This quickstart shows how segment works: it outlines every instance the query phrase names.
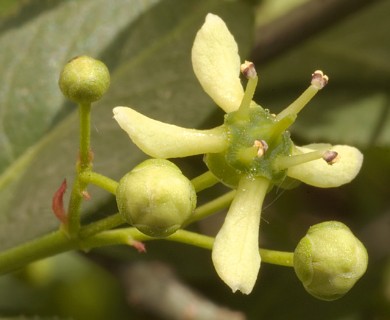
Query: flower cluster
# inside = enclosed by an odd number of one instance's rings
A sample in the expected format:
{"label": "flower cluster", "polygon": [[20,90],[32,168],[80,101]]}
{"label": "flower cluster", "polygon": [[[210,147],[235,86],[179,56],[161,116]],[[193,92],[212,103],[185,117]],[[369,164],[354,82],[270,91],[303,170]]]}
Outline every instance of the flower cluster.
{"label": "flower cluster", "polygon": [[[199,154],[205,154],[205,161],[211,173],[226,185],[237,190],[224,222],[215,239],[212,254],[212,259],[217,272],[223,281],[233,290],[248,294],[252,291],[259,272],[261,260],[258,241],[261,210],[265,194],[275,185],[282,185],[286,178],[299,180],[310,185],[324,188],[335,187],[348,183],[357,175],[362,165],[363,157],[360,151],[353,147],[344,145],[315,144],[299,147],[292,142],[288,129],[293,124],[302,108],[310,101],[313,96],[327,84],[329,78],[320,71],[315,71],[312,76],[311,84],[301,96],[276,116],[252,100],[257,85],[258,77],[253,64],[249,62],[241,64],[236,42],[221,18],[212,14],[208,14],[204,24],[196,35],[192,50],[192,62],[194,71],[203,89],[226,113],[223,125],[207,130],[200,130],[184,128],[151,119],[128,107],[116,107],[113,111],[115,119],[123,130],[127,132],[133,142],[144,152],[154,158],[167,158],[184,157]],[[247,79],[246,89],[243,88],[240,73]]]}

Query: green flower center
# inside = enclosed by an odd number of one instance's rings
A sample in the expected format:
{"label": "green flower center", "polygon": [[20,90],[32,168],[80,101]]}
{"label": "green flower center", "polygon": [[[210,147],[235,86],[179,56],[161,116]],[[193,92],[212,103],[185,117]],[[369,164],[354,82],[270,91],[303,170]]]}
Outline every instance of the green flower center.
{"label": "green flower center", "polygon": [[232,187],[236,187],[240,178],[245,175],[252,177],[263,177],[275,184],[281,183],[286,175],[287,169],[279,170],[273,166],[274,161],[277,157],[290,155],[293,144],[290,138],[290,134],[286,130],[295,120],[294,116],[284,118],[280,121],[276,120],[276,116],[265,110],[260,106],[252,103],[251,107],[242,109],[243,108],[225,115],[225,125],[229,142],[228,148],[222,153],[210,154],[206,155],[206,163],[212,173],[218,177],[222,182]]}

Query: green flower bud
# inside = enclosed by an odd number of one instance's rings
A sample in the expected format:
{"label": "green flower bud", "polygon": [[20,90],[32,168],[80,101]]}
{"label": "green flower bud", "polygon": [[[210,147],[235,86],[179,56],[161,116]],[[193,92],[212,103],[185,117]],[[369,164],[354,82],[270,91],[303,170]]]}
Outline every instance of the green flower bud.
{"label": "green flower bud", "polygon": [[340,222],[334,221],[328,221],[310,227],[305,237],[301,239],[294,253],[294,268],[297,275],[305,288],[310,294],[319,299],[328,301],[338,299],[347,293],[365,272],[368,264],[368,257],[367,252],[363,244],[354,236],[349,228]]}
{"label": "green flower bud", "polygon": [[78,103],[91,103],[100,99],[110,86],[110,77],[108,69],[104,63],[87,56],[78,56],[69,61],[65,66],[60,74],[59,83],[60,88],[63,94],[72,101]]}
{"label": "green flower bud", "polygon": [[120,212],[128,223],[134,226],[140,231],[147,235],[154,237],[166,237],[178,230],[191,216],[196,206],[196,193],[192,184],[182,173],[178,167],[168,160],[160,159],[149,159],[137,166],[120,180],[116,195],[117,204]]}

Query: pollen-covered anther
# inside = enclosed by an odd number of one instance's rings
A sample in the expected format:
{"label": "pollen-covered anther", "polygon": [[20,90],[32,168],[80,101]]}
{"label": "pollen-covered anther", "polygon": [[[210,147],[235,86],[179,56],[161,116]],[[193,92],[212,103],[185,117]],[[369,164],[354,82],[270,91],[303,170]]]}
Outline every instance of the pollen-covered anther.
{"label": "pollen-covered anther", "polygon": [[316,89],[320,90],[326,86],[329,80],[328,76],[324,74],[321,70],[316,70],[312,75],[311,85],[315,87]]}
{"label": "pollen-covered anther", "polygon": [[268,145],[265,140],[255,140],[254,143],[254,148],[255,146],[258,150],[257,153],[257,157],[259,157],[259,158],[263,156],[267,150],[268,149]]}
{"label": "pollen-covered anther", "polygon": [[339,154],[335,151],[334,151],[329,150],[324,153],[322,158],[330,165],[332,165],[337,162],[338,162],[339,158]]}
{"label": "pollen-covered anther", "polygon": [[245,61],[240,67],[241,73],[248,79],[252,79],[257,77],[257,72],[253,63],[249,61]]}

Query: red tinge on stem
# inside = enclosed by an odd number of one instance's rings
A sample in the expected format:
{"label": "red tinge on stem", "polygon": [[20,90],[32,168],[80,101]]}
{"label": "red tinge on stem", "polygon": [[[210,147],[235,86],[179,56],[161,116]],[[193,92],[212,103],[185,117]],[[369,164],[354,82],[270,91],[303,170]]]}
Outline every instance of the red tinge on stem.
{"label": "red tinge on stem", "polygon": [[135,248],[139,253],[146,253],[146,248],[145,244],[139,241],[133,240],[131,239],[129,242],[129,244]]}
{"label": "red tinge on stem", "polygon": [[64,180],[59,188],[55,193],[52,199],[52,208],[53,212],[58,219],[64,224],[66,224],[68,219],[67,214],[64,208],[63,199],[63,197],[65,193],[67,188],[67,183],[65,178]]}

